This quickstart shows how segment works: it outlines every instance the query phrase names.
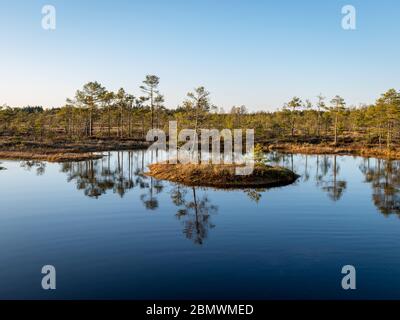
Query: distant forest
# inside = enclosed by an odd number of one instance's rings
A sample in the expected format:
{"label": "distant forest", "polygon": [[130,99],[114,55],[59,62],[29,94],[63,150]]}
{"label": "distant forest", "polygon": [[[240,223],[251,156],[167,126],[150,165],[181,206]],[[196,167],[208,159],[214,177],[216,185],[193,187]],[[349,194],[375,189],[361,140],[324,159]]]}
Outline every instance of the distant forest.
{"label": "distant forest", "polygon": [[294,97],[278,110],[271,112],[267,111],[249,112],[245,106],[234,106],[228,111],[212,104],[210,93],[203,87],[199,87],[188,93],[182,103],[175,108],[166,108],[163,95],[159,90],[159,77],[148,74],[139,89],[140,95],[134,95],[127,92],[122,88],[115,92],[109,91],[98,82],[89,82],[76,92],[75,96],[67,99],[64,106],[57,108],[44,108],[40,106],[29,106],[20,108],[3,105],[0,109],[0,136],[15,138],[28,138],[33,140],[60,139],[71,141],[79,141],[87,139],[134,139],[143,140],[148,130],[152,128],[168,129],[168,121],[177,120],[179,128],[194,128],[239,129],[254,128],[257,141],[303,142],[316,143],[324,142],[333,144],[354,143],[374,145],[391,149],[400,141],[400,92],[394,89],[390,89],[379,97],[373,105],[348,106],[344,98],[338,95],[329,98],[319,95],[311,99],[303,99]]}

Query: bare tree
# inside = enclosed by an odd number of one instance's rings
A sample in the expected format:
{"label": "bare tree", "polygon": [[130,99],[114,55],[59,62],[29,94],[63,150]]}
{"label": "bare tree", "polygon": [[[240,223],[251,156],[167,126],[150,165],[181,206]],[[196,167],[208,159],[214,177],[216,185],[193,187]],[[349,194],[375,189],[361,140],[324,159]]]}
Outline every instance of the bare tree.
{"label": "bare tree", "polygon": [[159,84],[159,77],[158,77],[154,75],[147,75],[145,80],[143,82],[144,85],[141,86],[142,91],[147,94],[150,101],[151,117],[151,127],[153,130],[154,126],[154,101],[155,95],[159,93],[157,89]]}

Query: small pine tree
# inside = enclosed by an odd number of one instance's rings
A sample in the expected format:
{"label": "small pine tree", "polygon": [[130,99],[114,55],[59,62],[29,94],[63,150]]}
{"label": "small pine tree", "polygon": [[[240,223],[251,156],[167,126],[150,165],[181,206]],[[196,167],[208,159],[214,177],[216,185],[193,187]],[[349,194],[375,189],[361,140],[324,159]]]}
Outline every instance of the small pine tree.
{"label": "small pine tree", "polygon": [[265,156],[263,148],[261,144],[257,144],[253,149],[253,157],[256,165],[257,164],[265,165],[267,162],[266,156]]}

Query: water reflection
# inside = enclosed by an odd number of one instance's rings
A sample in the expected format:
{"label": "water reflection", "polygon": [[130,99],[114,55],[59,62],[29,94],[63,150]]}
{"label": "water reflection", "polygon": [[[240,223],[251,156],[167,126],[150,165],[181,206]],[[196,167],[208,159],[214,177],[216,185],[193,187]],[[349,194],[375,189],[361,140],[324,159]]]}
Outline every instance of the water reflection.
{"label": "water reflection", "polygon": [[386,216],[394,213],[400,217],[400,162],[396,161],[376,159],[364,159],[362,165],[360,165],[360,169],[363,173],[365,177],[365,181],[371,184],[372,188],[372,199],[374,204],[380,211],[380,212]]}
{"label": "water reflection", "polygon": [[210,202],[208,197],[205,193],[200,197],[196,194],[197,187],[185,187],[177,185],[171,190],[171,197],[172,201],[178,208],[176,215],[178,220],[182,221],[183,227],[183,233],[185,234],[186,238],[191,240],[196,244],[201,245],[208,235],[208,230],[214,228],[215,226],[211,221],[211,215],[217,213],[218,208]]}
{"label": "water reflection", "polygon": [[116,152],[114,153],[108,153],[104,158],[97,160],[90,160],[78,162],[67,162],[61,164],[61,171],[67,174],[67,181],[75,183],[78,190],[83,190],[84,194],[89,197],[97,198],[104,194],[109,190],[117,194],[122,198],[126,194],[128,190],[132,189],[137,185],[141,188],[148,188],[146,181],[147,177],[143,175],[144,162],[140,165],[140,160],[137,153],[133,152]]}
{"label": "water reflection", "polygon": [[31,160],[27,161],[22,161],[20,162],[20,166],[28,171],[32,171],[32,169],[35,169],[37,175],[39,176],[44,174],[45,172],[46,167],[46,163],[41,161]]}
{"label": "water reflection", "polygon": [[[271,153],[269,157],[269,161],[274,164],[283,166],[288,168],[302,176],[300,179],[303,183],[309,181],[312,176],[312,171],[314,168],[314,178],[315,184],[318,188],[327,193],[329,198],[333,201],[337,201],[341,199],[347,187],[347,182],[340,174],[340,166],[338,162],[338,155],[301,155],[296,157],[301,157],[303,161],[294,160],[294,154],[287,154]],[[310,160],[314,160],[315,162],[310,164]]]}
{"label": "water reflection", "polygon": [[162,192],[163,188],[162,182],[153,178],[153,177],[148,178],[148,177],[142,174],[144,180],[145,179],[149,178],[150,182],[151,183],[145,183],[143,188],[141,189],[146,189],[145,193],[141,194],[140,198],[146,209],[153,210],[157,209],[159,205],[157,198],[157,195]]}
{"label": "water reflection", "polygon": [[[60,164],[61,171],[67,175],[67,181],[75,184],[78,190],[83,191],[84,195],[93,198],[98,198],[110,191],[122,198],[130,190],[136,187],[140,190],[140,199],[144,207],[152,212],[161,207],[158,198],[165,188],[164,182],[155,179],[144,174],[148,164],[165,159],[165,154],[151,153],[144,151],[121,151],[119,152],[110,152],[101,159],[76,162],[68,162]],[[296,155],[273,152],[268,155],[269,162],[274,165],[285,166],[302,176],[296,183],[311,182],[320,190],[326,193],[333,202],[341,200],[347,188],[347,181],[341,173],[340,161],[345,161],[345,158],[335,155]],[[383,215],[396,214],[400,216],[400,161],[364,158],[357,158],[362,162],[358,167],[365,178],[365,182],[370,184],[372,188],[372,201]],[[196,243],[202,243],[208,229],[214,227],[209,221],[210,213],[217,211],[216,207],[210,204],[207,197],[199,198],[195,197],[196,189],[173,185],[171,200],[180,208],[176,216],[185,223],[185,235]],[[43,175],[46,170],[46,163],[41,161],[21,161],[20,166],[29,171],[35,171],[37,175]],[[262,189],[245,189],[243,191],[251,201],[258,203],[266,190]],[[190,193],[191,199],[187,199]]]}
{"label": "water reflection", "polygon": [[[270,154],[270,161],[291,168],[301,176],[293,185],[269,190],[217,191],[209,189],[187,187],[153,179],[143,174],[147,164],[157,159],[157,155],[139,151],[113,152],[98,160],[59,164],[27,161],[21,162],[6,161],[1,164],[7,168],[0,176],[5,181],[2,185],[2,258],[9,263],[11,272],[3,277],[1,295],[9,298],[10,292],[17,298],[45,298],[37,289],[37,285],[26,286],[38,264],[50,260],[69,272],[65,276],[70,283],[85,283],[84,288],[61,290],[59,298],[81,298],[152,299],[156,291],[159,298],[202,298],[212,285],[229,298],[242,299],[235,292],[251,292],[251,298],[286,298],[294,299],[313,298],[317,295],[323,298],[341,298],[343,293],[338,285],[338,267],[351,260],[363,267],[363,279],[372,279],[356,298],[391,298],[399,296],[400,278],[388,276],[388,268],[399,271],[400,257],[396,244],[400,239],[398,215],[400,217],[400,161],[388,161],[358,157],[323,155],[290,155]],[[316,287],[308,294],[299,289],[310,283],[310,277],[328,274],[321,285]],[[196,279],[190,287],[184,280],[189,265]],[[111,274],[121,276],[103,285],[98,282],[99,275],[106,279]],[[282,274],[296,274],[296,281],[286,281]],[[245,279],[232,288],[232,279],[236,277]],[[81,271],[83,256],[89,269]],[[90,272],[94,267],[98,272],[89,279]],[[387,284],[383,294],[381,282]],[[210,268],[205,268],[203,261],[207,261]],[[140,276],[145,269],[148,276]]]}
{"label": "water reflection", "polygon": [[[106,154],[104,158],[97,160],[90,160],[78,162],[68,162],[60,164],[62,170],[67,176],[67,181],[75,184],[78,190],[82,190],[85,195],[92,198],[97,198],[107,193],[107,191],[112,191],[117,194],[122,198],[130,189],[136,187],[142,190],[140,194],[140,199],[146,209],[155,210],[160,206],[157,197],[164,189],[164,182],[145,175],[147,165],[154,162],[165,160],[165,155],[153,153],[149,153],[145,151],[120,151]],[[247,189],[243,190],[250,200],[257,202],[261,199],[262,194],[267,189]],[[37,170],[42,169],[41,174],[44,174],[45,163],[41,162],[32,162],[32,163],[22,165],[30,170],[33,167],[37,167]]]}
{"label": "water reflection", "polygon": [[244,189],[244,192],[250,200],[256,202],[257,204],[260,200],[262,196],[262,192],[264,192],[267,190],[265,189]]}
{"label": "water reflection", "polygon": [[[275,153],[271,153],[269,157],[270,162],[284,166],[293,169],[297,173],[301,175],[301,181],[305,182],[312,178],[318,188],[327,194],[332,201],[339,201],[343,196],[347,187],[347,181],[341,173],[341,168],[338,160],[345,158],[335,155],[297,155],[297,157],[302,159],[294,162],[292,155]],[[357,158],[362,161],[358,168],[364,176],[365,182],[371,185],[372,189],[372,202],[380,212],[386,216],[394,213],[400,217],[400,161],[378,159],[372,158]],[[310,164],[310,157],[314,162]],[[312,170],[314,170],[314,177],[312,177]]]}
{"label": "water reflection", "polygon": [[[321,186],[322,190],[328,193],[329,198],[334,201],[339,201],[342,196],[347,186],[347,181],[338,178],[340,169],[340,167],[337,162],[337,157],[338,156],[334,155],[332,161],[333,163],[331,167],[331,174],[329,175],[327,174],[321,178],[318,182]],[[322,161],[323,167],[329,163],[328,159],[324,159],[323,163]],[[324,168],[323,172],[329,172],[329,170]]]}

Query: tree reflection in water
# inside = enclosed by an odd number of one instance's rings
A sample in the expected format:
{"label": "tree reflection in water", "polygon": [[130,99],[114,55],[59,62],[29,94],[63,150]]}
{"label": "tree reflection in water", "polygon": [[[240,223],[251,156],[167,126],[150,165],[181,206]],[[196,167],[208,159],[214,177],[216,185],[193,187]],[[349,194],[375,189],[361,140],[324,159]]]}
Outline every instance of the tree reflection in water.
{"label": "tree reflection in water", "polygon": [[78,162],[67,162],[61,164],[61,171],[67,173],[67,181],[70,182],[74,181],[78,190],[83,190],[84,194],[89,197],[97,198],[104,194],[109,190],[111,190],[122,198],[128,190],[133,188],[135,186],[134,175],[133,152],[125,152],[127,156],[125,160],[124,155],[124,151],[116,153],[116,163],[111,165],[111,153],[99,160],[90,160]]}
{"label": "tree reflection in water", "polygon": [[246,195],[247,195],[249,199],[257,203],[259,202],[262,196],[261,192],[265,192],[267,190],[265,189],[247,189],[243,190]]}
{"label": "tree reflection in water", "polygon": [[[328,179],[321,178],[320,182],[322,190],[328,193],[329,198],[334,201],[338,201],[342,197],[343,193],[347,186],[347,182],[344,180],[338,179],[339,172],[341,167],[337,164],[337,155],[332,156],[333,160],[332,171]],[[326,165],[329,161],[324,159],[325,160],[321,164]],[[328,172],[328,169],[323,168],[323,172]]]}
{"label": "tree reflection in water", "polygon": [[[159,205],[157,198],[154,196],[162,192],[163,188],[161,181],[156,180],[152,177],[150,177],[150,184],[146,184],[147,193],[141,195],[140,198],[146,208],[146,209],[153,210],[157,209]],[[146,176],[143,177],[147,178]]]}
{"label": "tree reflection in water", "polygon": [[316,168],[315,181],[317,186],[320,187],[322,186],[324,179],[328,174],[331,167],[331,163],[329,160],[329,156],[325,155],[316,155]]}
{"label": "tree reflection in water", "polygon": [[27,160],[29,161],[22,161],[20,162],[20,166],[29,171],[31,171],[34,167],[36,171],[36,173],[39,177],[45,173],[46,166],[46,163],[41,161],[31,160]]}
{"label": "tree reflection in water", "polygon": [[[336,155],[314,155],[315,161],[314,168],[315,166],[315,173],[314,180],[317,187],[328,194],[329,198],[334,201],[340,200],[347,186],[347,182],[341,177],[339,179],[340,173],[340,167],[338,163]],[[273,152],[269,155],[269,161],[273,164],[282,166],[291,169],[301,176],[301,180],[305,182],[310,180],[312,167],[309,162],[310,155],[300,155],[304,161],[298,161],[294,164],[292,154],[288,154]]]}
{"label": "tree reflection in water", "polygon": [[380,212],[386,216],[393,214],[400,216],[400,161],[385,160],[379,159],[364,159],[363,163],[360,167],[361,172],[364,174],[366,182],[371,183],[372,187],[372,199],[374,204],[380,211]]}
{"label": "tree reflection in water", "polygon": [[[97,198],[111,191],[123,198],[127,191],[136,187],[142,190],[139,196],[145,208],[149,210],[155,210],[159,207],[158,196],[163,190],[164,186],[162,182],[147,176],[143,173],[147,164],[158,160],[158,154],[144,151],[121,151],[107,154],[101,159],[76,162],[66,162],[61,164],[61,171],[67,174],[67,182],[74,182],[78,190],[82,190],[85,195],[92,198]],[[313,181],[318,188],[327,193],[331,200],[336,201],[341,199],[347,187],[347,183],[340,174],[340,167],[338,163],[339,156],[333,155],[316,155],[312,156],[302,155],[294,156],[277,152],[273,152],[268,155],[270,163],[290,168],[302,176],[302,182]],[[396,214],[400,217],[400,161],[363,158],[359,167],[365,178],[365,182],[372,185],[372,201],[381,213],[385,215]],[[200,245],[207,236],[208,230],[214,227],[210,220],[211,214],[217,212],[217,207],[211,204],[209,198],[205,195],[200,198],[196,195],[198,189],[179,186],[174,186],[171,195],[172,202],[180,208],[176,214],[177,218],[183,222],[185,236]],[[44,175],[46,168],[46,162],[38,161],[21,161],[20,166],[29,171],[34,170],[37,175]],[[251,201],[258,203],[265,189],[245,189],[243,191]]]}
{"label": "tree reflection in water", "polygon": [[[159,205],[157,195],[161,193],[164,187],[162,182],[144,174],[145,164],[160,160],[156,152],[148,153],[144,151],[121,151],[115,152],[113,158],[110,152],[100,160],[90,160],[78,162],[67,162],[61,164],[61,171],[66,173],[68,182],[75,182],[78,190],[82,190],[87,197],[97,198],[111,190],[122,198],[127,191],[137,186],[144,191],[139,196],[146,209],[153,210],[157,209]],[[311,171],[315,166],[315,174],[314,179],[316,186],[328,194],[330,199],[334,201],[340,200],[347,186],[346,181],[339,177],[340,169],[336,155],[315,155],[316,164],[310,165],[309,155],[301,156],[305,162],[295,161],[293,155],[271,152],[269,156],[269,163],[291,168],[302,176],[302,181],[307,182],[311,176]],[[45,173],[46,163],[40,161],[23,161],[20,165],[29,170],[35,168],[37,175]],[[250,200],[258,203],[265,189],[247,189],[243,190]],[[376,170],[369,168],[366,172],[373,177]],[[390,166],[382,170],[382,174],[392,172]],[[391,192],[386,190],[386,196]]]}
{"label": "tree reflection in water", "polygon": [[183,233],[185,234],[186,238],[191,240],[196,244],[201,245],[208,235],[208,230],[214,228],[215,226],[211,221],[211,215],[217,213],[218,207],[211,204],[209,199],[205,193],[200,198],[196,193],[197,187],[191,187],[175,186],[171,192],[171,198],[174,204],[179,208],[176,214],[177,218],[183,222]]}
{"label": "tree reflection in water", "polygon": [[155,210],[158,206],[158,201],[156,196],[163,191],[163,186],[162,182],[148,177],[143,173],[145,169],[145,151],[121,151],[115,153],[115,157],[111,157],[111,153],[99,160],[90,160],[78,162],[67,162],[61,164],[61,171],[67,173],[67,182],[75,182],[78,190],[82,190],[87,197],[97,198],[111,190],[122,198],[128,190],[133,189],[136,185],[145,192],[139,196],[146,209]]}
{"label": "tree reflection in water", "polygon": [[[144,174],[145,167],[144,162],[144,152],[142,152],[141,160],[141,168],[137,168],[136,172],[136,181],[140,188],[146,190],[146,192],[141,194],[140,197],[141,200],[146,209],[151,210],[156,210],[159,206],[158,200],[156,196],[161,193],[163,189],[163,185],[161,181],[157,180],[152,177],[149,177]],[[153,152],[153,150],[150,154],[150,163],[158,162],[159,158],[158,152]]]}

